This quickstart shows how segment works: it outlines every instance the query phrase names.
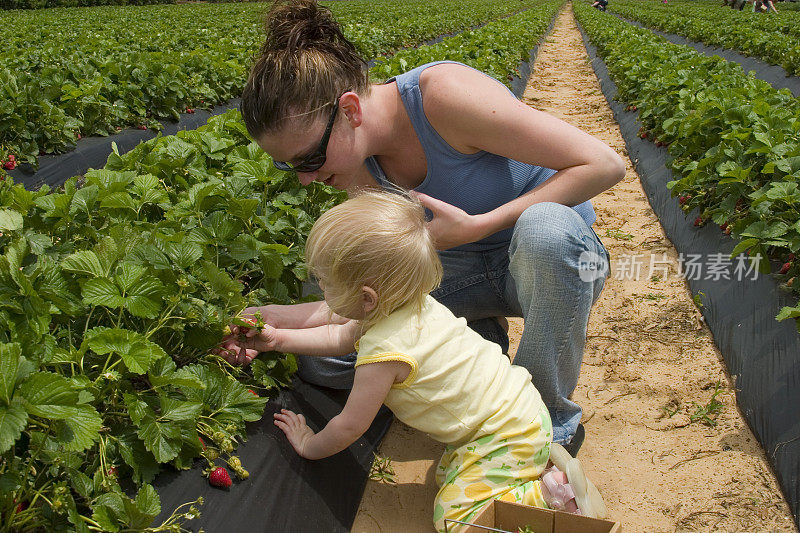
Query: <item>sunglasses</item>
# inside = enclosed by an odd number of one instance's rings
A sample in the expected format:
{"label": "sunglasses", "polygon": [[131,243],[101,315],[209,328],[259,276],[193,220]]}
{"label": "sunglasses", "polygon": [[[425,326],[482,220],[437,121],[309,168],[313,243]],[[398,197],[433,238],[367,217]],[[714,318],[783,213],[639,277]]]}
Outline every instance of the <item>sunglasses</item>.
{"label": "sunglasses", "polygon": [[312,153],[304,158],[301,162],[296,165],[292,165],[286,162],[280,161],[273,161],[274,166],[281,171],[291,171],[304,173],[316,171],[324,165],[326,161],[328,143],[339,106],[338,98],[334,103],[334,108],[330,116],[327,126],[317,149]]}

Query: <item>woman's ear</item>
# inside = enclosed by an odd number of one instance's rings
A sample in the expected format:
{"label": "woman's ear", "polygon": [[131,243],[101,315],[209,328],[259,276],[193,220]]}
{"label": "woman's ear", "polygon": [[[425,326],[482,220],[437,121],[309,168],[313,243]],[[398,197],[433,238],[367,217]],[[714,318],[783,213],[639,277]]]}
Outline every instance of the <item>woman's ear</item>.
{"label": "woman's ear", "polygon": [[376,292],[372,288],[367,286],[362,286],[362,304],[365,314],[372,312],[377,306],[378,302],[378,296]]}
{"label": "woman's ear", "polygon": [[359,96],[354,92],[350,91],[345,93],[340,97],[339,102],[340,108],[353,128],[361,125],[363,117],[362,112],[362,108]]}

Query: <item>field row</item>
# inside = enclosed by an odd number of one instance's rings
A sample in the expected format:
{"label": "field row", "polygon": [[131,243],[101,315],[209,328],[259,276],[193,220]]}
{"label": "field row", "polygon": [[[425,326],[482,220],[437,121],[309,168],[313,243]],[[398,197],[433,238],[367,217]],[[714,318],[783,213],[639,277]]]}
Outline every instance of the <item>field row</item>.
{"label": "field row", "polygon": [[[762,272],[769,272],[776,260],[786,287],[800,294],[800,284],[793,283],[800,270],[794,254],[800,250],[800,189],[797,182],[800,177],[800,103],[787,91],[778,91],[766,82],[748,76],[739,66],[715,56],[707,57],[688,47],[673,44],[645,29],[637,28],[608,14],[602,14],[579,2],[575,7],[576,16],[606,64],[618,90],[617,98],[638,110],[642,137],[667,146],[672,157],[669,164],[679,178],[668,184],[685,212],[699,211],[694,225],[715,224],[738,241],[732,255],[743,252],[769,259],[761,262]],[[778,319],[800,317],[799,306],[781,309]]]}
{"label": "field row", "polygon": [[[260,19],[267,4],[246,3],[242,4],[165,5],[141,7],[110,7],[7,12],[0,14],[5,33],[0,48],[0,162],[6,162],[10,153],[18,163],[25,161],[35,166],[38,154],[59,153],[69,149],[81,136],[108,135],[124,127],[161,128],[157,119],[178,118],[180,113],[210,107],[240,95],[252,58],[263,40]],[[442,34],[462,31],[529,7],[531,1],[446,0],[432,4],[418,0],[400,0],[377,3],[363,0],[331,3],[330,8],[366,59],[420,43]]]}
{"label": "field row", "polygon": [[756,16],[747,10],[740,11],[721,6],[719,2],[711,0],[674,0],[667,4],[630,0],[619,0],[610,5],[611,11],[629,19],[662,31],[683,36],[691,40],[723,48],[735,50],[743,54],[761,59],[769,63],[782,66],[788,75],[800,75],[800,13],[795,11],[785,11],[767,16]]}

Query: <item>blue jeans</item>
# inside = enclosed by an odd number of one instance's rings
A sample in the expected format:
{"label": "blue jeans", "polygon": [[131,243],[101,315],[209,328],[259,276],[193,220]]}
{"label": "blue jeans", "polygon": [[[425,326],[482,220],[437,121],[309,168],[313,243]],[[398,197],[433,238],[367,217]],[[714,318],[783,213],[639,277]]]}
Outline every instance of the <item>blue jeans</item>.
{"label": "blue jeans", "polygon": [[[466,317],[471,328],[508,351],[508,336],[495,317],[518,316],[524,317],[524,329],[514,361],[528,370],[550,413],[553,423],[553,441],[563,443],[570,441],[581,418],[581,408],[569,398],[577,383],[580,371],[590,310],[603,288],[608,271],[608,253],[599,238],[575,210],[557,203],[537,203],[525,210],[515,225],[512,239],[508,246],[482,252],[440,251],[444,272],[443,284],[431,294],[458,316]],[[355,353],[341,358],[299,357],[299,374],[302,379],[330,387],[343,388],[352,386]]]}

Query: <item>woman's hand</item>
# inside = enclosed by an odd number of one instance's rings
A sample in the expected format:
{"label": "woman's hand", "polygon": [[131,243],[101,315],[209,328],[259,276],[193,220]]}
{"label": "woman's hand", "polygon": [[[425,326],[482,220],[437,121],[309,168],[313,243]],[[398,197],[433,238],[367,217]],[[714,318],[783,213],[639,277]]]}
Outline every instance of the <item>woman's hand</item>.
{"label": "woman's hand", "polygon": [[274,413],[274,424],[284,432],[289,442],[295,450],[301,457],[308,458],[305,454],[306,446],[308,442],[315,434],[307,425],[304,416],[282,408],[281,413]]}
{"label": "woman's hand", "polygon": [[479,240],[485,237],[481,215],[470,215],[460,208],[418,192],[411,191],[412,195],[418,199],[423,206],[432,212],[433,218],[426,224],[438,250],[444,250]]}

